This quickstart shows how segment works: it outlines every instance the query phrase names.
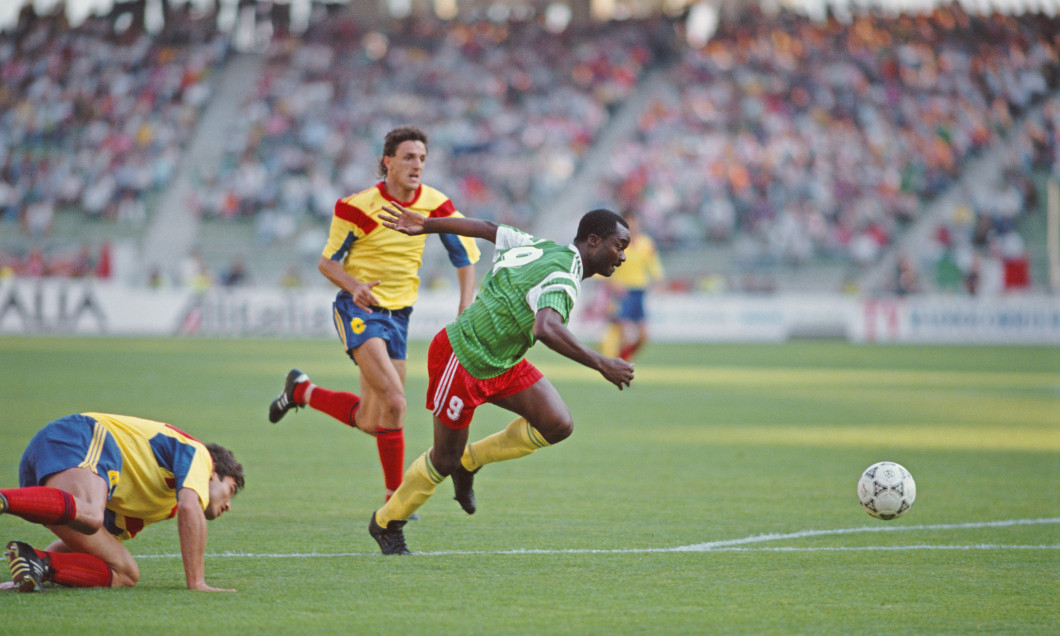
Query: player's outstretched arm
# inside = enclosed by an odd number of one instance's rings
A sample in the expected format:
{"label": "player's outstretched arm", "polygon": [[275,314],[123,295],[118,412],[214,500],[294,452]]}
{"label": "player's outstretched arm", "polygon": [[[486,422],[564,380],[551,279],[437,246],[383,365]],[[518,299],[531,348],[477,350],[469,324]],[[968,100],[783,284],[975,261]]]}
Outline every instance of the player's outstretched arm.
{"label": "player's outstretched arm", "polygon": [[177,494],[177,519],[182,558],[186,576],[187,587],[193,590],[215,592],[234,592],[237,590],[215,588],[205,584],[204,559],[207,537],[207,521],[196,492],[188,488],[182,488]]}
{"label": "player's outstretched arm", "polygon": [[481,238],[495,243],[498,225],[494,222],[485,220],[454,216],[441,218],[429,218],[407,209],[396,203],[392,203],[392,207],[383,205],[379,218],[385,227],[409,235],[415,235],[435,233],[454,234],[476,238]]}
{"label": "player's outstretched arm", "polygon": [[541,342],[558,353],[586,366],[597,370],[609,381],[614,384],[621,390],[633,381],[634,371],[633,364],[620,358],[609,358],[584,345],[564,325],[561,315],[552,308],[543,308],[536,313],[533,334],[536,340]]}

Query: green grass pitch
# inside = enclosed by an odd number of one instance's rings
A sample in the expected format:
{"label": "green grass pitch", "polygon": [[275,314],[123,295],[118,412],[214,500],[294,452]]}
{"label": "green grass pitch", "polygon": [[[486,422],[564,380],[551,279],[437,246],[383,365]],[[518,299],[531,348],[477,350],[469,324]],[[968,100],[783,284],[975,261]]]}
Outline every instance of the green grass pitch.
{"label": "green grass pitch", "polygon": [[[247,489],[233,500],[233,511],[210,525],[206,581],[239,593],[210,595],[185,591],[175,522],[156,523],[127,545],[142,565],[141,584],[124,590],[55,589],[39,595],[0,594],[0,632],[13,634],[216,633],[680,634],[729,633],[1058,633],[1060,627],[1060,349],[1047,347],[882,347],[811,341],[780,345],[649,345],[638,360],[635,384],[621,393],[594,373],[539,347],[530,355],[563,394],[575,416],[575,435],[527,458],[486,467],[476,481],[480,512],[470,518],[454,503],[448,482],[405,529],[414,557],[382,557],[366,531],[368,516],[383,500],[374,440],[307,408],[269,425],[265,412],[291,366],[301,367],[321,386],[357,390],[356,370],[331,341],[0,337],[0,486],[16,486],[18,460],[31,435],[48,421],[73,412],[101,410],[168,421],[202,439],[230,446],[247,469]],[[884,458],[904,464],[918,481],[918,499],[909,514],[890,523],[872,519],[858,506],[854,486],[862,469]],[[425,408],[425,343],[413,344],[408,364],[407,461],[430,446],[430,418]],[[43,548],[52,538],[45,528],[0,515],[0,540],[22,539]],[[471,427],[472,440],[500,429],[512,418],[496,407],[483,406]]]}

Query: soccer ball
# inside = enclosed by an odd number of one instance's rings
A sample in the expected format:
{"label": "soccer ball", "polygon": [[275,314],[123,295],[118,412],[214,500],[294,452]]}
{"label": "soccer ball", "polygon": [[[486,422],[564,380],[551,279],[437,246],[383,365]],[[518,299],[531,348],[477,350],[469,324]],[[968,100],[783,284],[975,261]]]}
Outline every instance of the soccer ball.
{"label": "soccer ball", "polygon": [[907,512],[914,502],[916,494],[916,486],[913,477],[902,465],[888,461],[882,461],[872,465],[865,470],[859,480],[857,490],[861,505],[870,515],[885,520],[895,519]]}

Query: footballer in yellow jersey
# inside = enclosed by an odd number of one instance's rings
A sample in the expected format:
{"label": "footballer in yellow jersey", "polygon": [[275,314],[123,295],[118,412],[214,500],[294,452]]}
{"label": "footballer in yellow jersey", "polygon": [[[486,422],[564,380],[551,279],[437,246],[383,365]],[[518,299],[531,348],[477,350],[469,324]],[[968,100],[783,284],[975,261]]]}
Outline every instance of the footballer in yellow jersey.
{"label": "footballer in yellow jersey", "polygon": [[608,356],[617,356],[629,361],[647,340],[647,316],[645,308],[645,300],[649,287],[663,278],[663,267],[653,239],[640,231],[639,221],[635,215],[627,215],[632,240],[625,251],[626,261],[608,281],[609,290],[614,296],[614,302],[609,317],[609,324],[601,344],[601,352]]}
{"label": "footballer in yellow jersey", "polygon": [[[279,396],[270,405],[269,420],[276,424],[289,410],[307,405],[376,438],[387,498],[400,485],[404,469],[404,447],[405,381],[409,320],[418,296],[419,276],[426,240],[425,236],[408,236],[386,229],[378,217],[384,205],[400,204],[429,218],[462,217],[448,197],[421,181],[427,158],[427,135],[416,127],[402,126],[387,132],[378,169],[383,180],[370,188],[340,200],[336,204],[327,243],[318,262],[318,270],[339,289],[333,304],[333,321],[344,350],[360,369],[361,394],[330,390],[311,383],[308,376],[298,369],[292,369]],[[439,235],[457,272],[460,293],[457,314],[474,301],[475,267],[480,255],[474,239],[450,234]]]}
{"label": "footballer in yellow jersey", "polygon": [[86,412],[57,419],[40,430],[29,443],[20,462],[20,489],[0,489],[0,511],[48,526],[60,539],[47,550],[36,550],[18,540],[8,543],[5,550],[15,587],[21,591],[39,591],[44,582],[81,587],[133,586],[139,578],[139,570],[129,551],[119,542],[132,538],[146,525],[176,516],[188,588],[209,591],[220,591],[205,584],[203,559],[206,539],[205,521],[217,518],[230,508],[231,498],[244,486],[243,468],[226,448],[213,444],[206,445],[169,424],[128,416]]}
{"label": "footballer in yellow jersey", "polygon": [[[378,300],[375,306],[389,310],[399,310],[413,305],[418,297],[419,280],[418,271],[421,265],[426,240],[425,236],[408,236],[386,230],[377,219],[382,206],[395,201],[428,217],[462,216],[455,208],[451,200],[436,189],[421,184],[410,201],[398,201],[389,193],[385,182],[380,182],[371,188],[343,199],[336,203],[329,239],[323,253],[324,257],[341,263],[345,271],[359,281],[381,281],[372,290]],[[471,265],[479,259],[479,250],[472,239],[451,235],[440,235],[448,252],[450,261],[456,267]],[[344,290],[340,294],[350,294]]]}
{"label": "footballer in yellow jersey", "polygon": [[219,516],[222,511],[210,508],[209,480],[214,467],[208,451],[202,443],[168,424],[133,417],[85,412],[85,417],[95,420],[100,426],[95,427],[91,454],[81,465],[97,471],[97,453],[101,455],[106,442],[95,440],[109,433],[118,448],[122,462],[118,470],[108,470],[106,475],[110,488],[105,525],[106,529],[121,540],[133,537],[146,525],[174,517],[176,513],[176,492],[182,488],[189,488],[195,492],[208,519]]}
{"label": "footballer in yellow jersey", "polygon": [[623,289],[645,289],[663,277],[663,270],[657,249],[653,240],[650,236],[637,232],[626,251],[626,260],[621,268],[617,269],[608,282],[615,287]]}

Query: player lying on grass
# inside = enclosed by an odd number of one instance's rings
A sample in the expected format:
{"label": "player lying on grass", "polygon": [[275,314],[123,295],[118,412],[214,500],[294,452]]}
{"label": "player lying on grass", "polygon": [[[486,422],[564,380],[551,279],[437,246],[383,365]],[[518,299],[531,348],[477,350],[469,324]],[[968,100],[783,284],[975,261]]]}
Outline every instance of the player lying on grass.
{"label": "player lying on grass", "polygon": [[[563,246],[490,221],[464,218],[427,218],[396,204],[379,217],[387,228],[407,234],[448,233],[489,240],[496,246],[491,272],[484,277],[478,297],[459,317],[436,335],[429,348],[427,408],[434,413],[434,446],[411,464],[398,490],[370,519],[369,530],[384,554],[409,554],[402,530],[408,518],[433,495],[436,486],[451,474],[457,501],[469,515],[475,511],[473,475],[485,464],[518,458],[565,439],[574,431],[571,412],[555,388],[523,355],[537,341],[579,363],[596,370],[620,389],[631,384],[634,365],[620,358],[608,358],[579,342],[565,326],[580,290],[581,281],[596,274],[609,276],[622,264],[630,236],[625,220],[610,210],[594,210],[582,216],[573,245]],[[477,406],[488,401],[519,415],[502,431],[468,445],[468,427]]]}
{"label": "player lying on grass", "polygon": [[86,413],[64,417],[46,425],[32,438],[20,462],[20,489],[0,489],[0,511],[47,526],[59,539],[45,550],[36,550],[21,541],[12,541],[4,548],[14,582],[4,585],[25,592],[43,591],[44,582],[75,587],[118,587],[135,585],[139,578],[139,566],[121,541],[134,537],[145,525],[176,516],[187,588],[202,591],[231,591],[211,587],[205,583],[204,558],[207,536],[206,523],[230,509],[230,500],[244,485],[243,467],[225,447],[204,444],[168,424],[127,416]]}

